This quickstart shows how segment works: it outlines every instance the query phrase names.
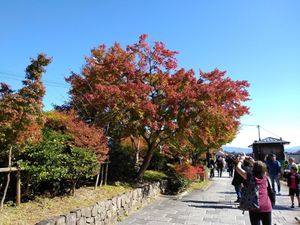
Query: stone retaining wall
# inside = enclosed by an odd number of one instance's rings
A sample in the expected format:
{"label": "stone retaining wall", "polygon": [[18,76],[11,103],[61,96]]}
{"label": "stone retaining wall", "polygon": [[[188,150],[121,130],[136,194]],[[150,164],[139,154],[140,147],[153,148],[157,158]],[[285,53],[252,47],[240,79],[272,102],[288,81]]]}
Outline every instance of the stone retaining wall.
{"label": "stone retaining wall", "polygon": [[157,197],[159,194],[164,192],[166,188],[166,182],[158,182],[150,184],[142,186],[144,187],[137,188],[131,191],[107,200],[97,202],[95,205],[88,207],[80,209],[73,210],[68,214],[45,220],[44,220],[36,224],[37,225],[100,225],[115,224],[121,217],[126,216],[131,212],[148,203],[153,198]]}

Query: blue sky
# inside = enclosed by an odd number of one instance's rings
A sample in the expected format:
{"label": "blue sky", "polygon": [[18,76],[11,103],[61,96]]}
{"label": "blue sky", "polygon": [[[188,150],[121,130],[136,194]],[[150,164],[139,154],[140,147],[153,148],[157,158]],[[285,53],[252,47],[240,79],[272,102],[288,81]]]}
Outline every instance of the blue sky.
{"label": "blue sky", "polygon": [[[197,75],[199,70],[208,72],[216,68],[227,71],[227,75],[235,80],[248,80],[251,85],[249,89],[252,101],[246,103],[250,108],[251,114],[242,118],[242,124],[249,125],[262,125],[261,134],[262,138],[270,136],[275,137],[280,137],[292,143],[287,147],[300,146],[300,12],[300,0],[258,0],[246,1],[242,0],[210,1],[195,0],[191,1],[169,0],[163,0],[139,1],[135,0],[120,1],[94,1],[90,0],[64,1],[53,0],[49,1],[28,0],[24,1],[11,0],[0,2],[0,82],[7,82],[15,89],[19,88],[24,77],[24,71],[29,62],[29,57],[35,57],[38,53],[43,52],[52,57],[53,61],[44,77],[47,93],[44,100],[46,110],[52,109],[52,104],[61,104],[68,99],[68,86],[63,79],[69,75],[70,71],[79,72],[84,62],[84,56],[88,56],[92,48],[102,44],[110,46],[116,41],[123,46],[136,42],[141,34],[145,33],[149,35],[148,42],[163,41],[169,49],[179,51],[178,59],[180,67],[195,69]],[[246,147],[258,138],[256,126],[243,126],[235,140],[229,146]]]}

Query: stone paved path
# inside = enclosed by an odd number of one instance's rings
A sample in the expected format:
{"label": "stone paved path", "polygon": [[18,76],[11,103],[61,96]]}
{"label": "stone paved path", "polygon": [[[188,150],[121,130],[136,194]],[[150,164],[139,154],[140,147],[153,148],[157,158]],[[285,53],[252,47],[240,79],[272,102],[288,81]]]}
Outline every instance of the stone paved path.
{"label": "stone paved path", "polygon": [[[241,210],[236,207],[239,206],[235,203],[236,197],[233,186],[231,184],[231,178],[228,177],[228,173],[224,173],[222,178],[217,177],[213,178],[210,186],[206,191],[196,190],[180,198],[169,196],[161,196],[153,203],[143,208],[116,224],[119,225],[177,225],[181,224],[190,225],[248,225],[250,224],[248,212],[243,215]],[[277,196],[276,203],[272,215],[273,219],[272,224],[281,225],[287,225],[298,224],[295,219],[296,215],[300,219],[300,208],[290,209],[290,199],[288,195],[288,189],[284,183],[282,186],[282,196]]]}

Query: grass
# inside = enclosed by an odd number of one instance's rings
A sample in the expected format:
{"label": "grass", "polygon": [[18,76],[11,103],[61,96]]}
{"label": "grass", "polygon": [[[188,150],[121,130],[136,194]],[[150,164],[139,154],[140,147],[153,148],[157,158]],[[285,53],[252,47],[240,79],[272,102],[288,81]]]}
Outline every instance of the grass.
{"label": "grass", "polygon": [[38,198],[35,200],[30,202],[24,203],[17,207],[6,205],[2,211],[0,211],[0,225],[25,225],[34,224],[42,220],[56,216],[66,214],[70,211],[78,208],[82,208],[93,205],[97,202],[102,200],[109,199],[113,197],[121,194],[131,189],[129,185],[125,185],[111,185],[103,186],[95,191],[92,187],[86,187],[76,190],[76,196],[67,196],[51,198]]}
{"label": "grass", "polygon": [[206,180],[202,181],[197,181],[193,182],[189,185],[188,190],[189,191],[196,189],[203,189],[209,185],[210,183],[210,181],[209,180]]}

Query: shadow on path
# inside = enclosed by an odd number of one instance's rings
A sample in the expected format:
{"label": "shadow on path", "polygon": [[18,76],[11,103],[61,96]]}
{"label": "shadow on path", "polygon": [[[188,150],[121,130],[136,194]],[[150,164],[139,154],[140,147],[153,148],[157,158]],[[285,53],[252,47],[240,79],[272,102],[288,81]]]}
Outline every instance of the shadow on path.
{"label": "shadow on path", "polygon": [[189,207],[202,208],[218,209],[225,209],[223,208],[232,209],[238,209],[236,208],[231,205],[188,205]]}
{"label": "shadow on path", "polygon": [[222,209],[224,208],[233,209],[237,209],[237,207],[229,201],[202,201],[188,200],[184,200],[181,202],[190,203],[197,203],[195,204],[188,205],[189,207],[202,208]]}
{"label": "shadow on path", "polygon": [[293,209],[288,206],[279,205],[275,205],[273,209],[273,211],[280,210],[280,211],[284,210],[293,211],[297,211],[297,208],[295,208]]}
{"label": "shadow on path", "polygon": [[225,194],[235,194],[235,192],[218,192],[216,193]]}

